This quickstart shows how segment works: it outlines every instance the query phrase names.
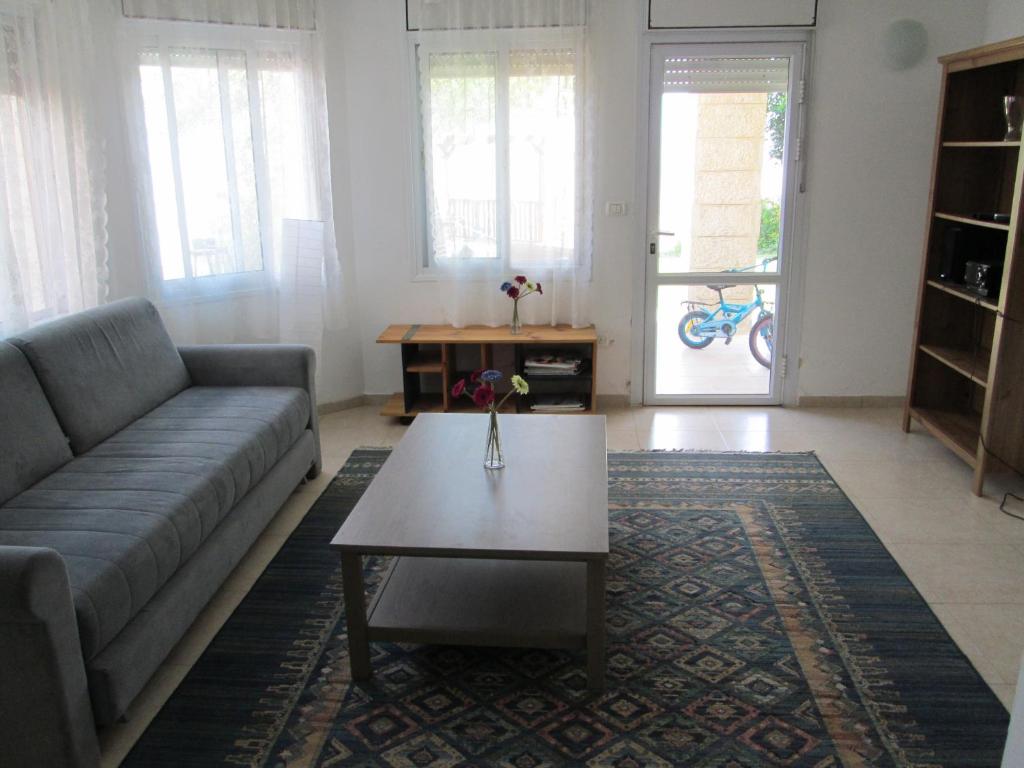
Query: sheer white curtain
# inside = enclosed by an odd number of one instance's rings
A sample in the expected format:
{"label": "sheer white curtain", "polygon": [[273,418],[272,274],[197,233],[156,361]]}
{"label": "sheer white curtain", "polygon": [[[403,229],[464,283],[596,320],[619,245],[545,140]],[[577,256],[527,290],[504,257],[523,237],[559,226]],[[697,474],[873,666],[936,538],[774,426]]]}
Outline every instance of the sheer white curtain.
{"label": "sheer white curtain", "polygon": [[89,7],[86,0],[0,0],[0,338],[43,320],[97,305],[105,300],[107,289],[106,233],[103,156],[95,125]]}
{"label": "sheer white curtain", "polygon": [[320,33],[315,30],[315,1],[271,2],[256,0],[168,2],[161,0],[124,0],[123,72],[135,171],[142,249],[147,260],[151,294],[165,302],[164,314],[178,342],[277,341],[305,343],[320,350],[324,330],[339,323],[340,276],[333,221],[329,144]]}
{"label": "sheer white curtain", "polygon": [[588,325],[592,247],[592,126],[593,104],[586,25],[587,0],[409,0],[409,21],[416,38],[423,153],[423,195],[428,268],[437,276],[446,321],[459,326],[471,324],[501,325],[510,322],[513,304],[498,286],[519,274],[542,286],[543,292],[521,302],[520,313],[523,323]]}

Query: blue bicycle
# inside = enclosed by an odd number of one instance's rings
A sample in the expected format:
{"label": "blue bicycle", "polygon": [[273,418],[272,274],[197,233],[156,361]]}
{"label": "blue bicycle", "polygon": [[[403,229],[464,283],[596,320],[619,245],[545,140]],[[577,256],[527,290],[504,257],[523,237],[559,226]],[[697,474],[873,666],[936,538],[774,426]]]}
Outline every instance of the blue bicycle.
{"label": "blue bicycle", "polygon": [[[678,333],[683,344],[692,349],[705,349],[717,338],[724,338],[726,346],[730,344],[740,324],[757,309],[758,316],[749,333],[749,346],[752,356],[763,366],[770,369],[774,347],[774,331],[773,314],[766,306],[761,288],[755,284],[755,299],[748,304],[732,304],[725,301],[722,292],[735,286],[730,284],[710,284],[705,287],[718,292],[718,302],[712,311],[698,307],[698,303],[690,301],[682,303],[690,309],[679,321]],[[742,269],[727,270],[733,272],[743,272],[758,268],[764,271],[775,258],[768,258],[756,265]]]}

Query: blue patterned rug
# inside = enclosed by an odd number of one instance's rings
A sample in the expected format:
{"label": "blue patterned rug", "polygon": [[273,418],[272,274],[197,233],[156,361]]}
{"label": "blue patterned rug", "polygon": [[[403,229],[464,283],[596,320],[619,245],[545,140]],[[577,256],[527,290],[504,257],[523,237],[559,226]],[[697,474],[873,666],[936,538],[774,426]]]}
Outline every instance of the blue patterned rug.
{"label": "blue patterned rug", "polygon": [[[683,765],[721,768],[755,766],[999,766],[1008,715],[851,503],[812,454],[613,453],[609,455],[611,554],[608,573],[608,688],[603,695],[587,694],[582,653],[372,644],[374,678],[358,686],[349,680],[339,560],[326,545],[389,454],[367,449],[355,451],[137,744],[125,766],[505,766],[512,768],[573,765],[624,768]],[[383,562],[369,564],[368,583],[380,578]]]}

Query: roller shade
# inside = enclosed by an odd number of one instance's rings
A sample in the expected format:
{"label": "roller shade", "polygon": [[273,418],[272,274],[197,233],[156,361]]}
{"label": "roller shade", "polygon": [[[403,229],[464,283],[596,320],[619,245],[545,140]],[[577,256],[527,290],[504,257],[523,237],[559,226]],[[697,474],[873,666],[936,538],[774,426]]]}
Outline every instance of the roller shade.
{"label": "roller shade", "polygon": [[653,29],[736,27],[813,27],[816,22],[817,0],[650,0],[648,26]]}
{"label": "roller shade", "polygon": [[782,57],[759,58],[721,57],[673,57],[665,60],[663,87],[664,92],[709,93],[750,93],[786,91],[788,87],[789,69],[789,59]]}

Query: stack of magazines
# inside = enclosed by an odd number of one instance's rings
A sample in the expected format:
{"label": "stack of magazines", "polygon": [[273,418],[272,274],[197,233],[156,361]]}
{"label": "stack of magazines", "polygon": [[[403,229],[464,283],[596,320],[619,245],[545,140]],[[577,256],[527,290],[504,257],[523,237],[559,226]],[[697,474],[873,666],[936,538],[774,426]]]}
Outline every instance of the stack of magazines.
{"label": "stack of magazines", "polygon": [[584,403],[581,395],[577,394],[556,394],[552,395],[537,395],[531,405],[531,411],[545,413],[560,413],[584,410]]}
{"label": "stack of magazines", "polygon": [[568,354],[554,353],[532,355],[525,360],[524,374],[528,377],[577,375],[582,371],[583,361],[581,357]]}

